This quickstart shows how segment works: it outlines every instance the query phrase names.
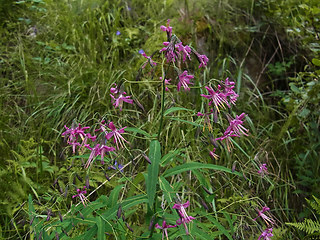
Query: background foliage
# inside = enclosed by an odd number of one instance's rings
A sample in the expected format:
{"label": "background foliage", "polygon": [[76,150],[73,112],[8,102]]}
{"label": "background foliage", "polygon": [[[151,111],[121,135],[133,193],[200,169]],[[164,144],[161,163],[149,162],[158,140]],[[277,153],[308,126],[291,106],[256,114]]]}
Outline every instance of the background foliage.
{"label": "background foliage", "polygon": [[[186,173],[175,176],[169,184],[166,178],[167,169],[160,170],[159,187],[163,192],[176,192],[193,197],[194,215],[207,216],[190,230],[198,234],[213,231],[213,236],[222,239],[255,239],[261,230],[251,219],[257,216],[255,209],[267,203],[278,223],[272,239],[301,239],[306,234],[283,223],[301,221],[314,216],[305,199],[319,198],[320,88],[319,82],[320,52],[320,3],[315,0],[282,0],[252,1],[248,0],[208,1],[130,1],[118,0],[60,1],[42,0],[8,1],[0,0],[0,175],[1,200],[0,205],[0,237],[14,239],[33,236],[31,231],[39,226],[52,227],[59,222],[59,214],[64,216],[70,209],[75,217],[66,216],[64,223],[56,230],[62,238],[65,230],[72,237],[91,233],[99,239],[102,233],[115,231],[110,226],[114,226],[121,239],[150,234],[151,230],[147,231],[151,217],[143,203],[147,201],[146,196],[138,189],[145,189],[144,180],[148,165],[138,153],[151,154],[153,134],[157,133],[159,120],[160,84],[150,76],[141,79],[141,83],[136,83],[139,68],[144,60],[138,52],[140,48],[150,55],[161,47],[165,37],[159,29],[169,17],[175,32],[182,41],[191,45],[210,58],[207,70],[196,72],[196,78],[204,78],[202,85],[229,77],[236,81],[236,90],[240,96],[235,111],[248,113],[246,125],[250,130],[250,137],[238,140],[232,154],[221,148],[219,160],[211,160],[208,155],[211,137],[207,131],[200,134],[196,127],[185,122],[195,122],[193,115],[186,110],[169,113],[160,137],[161,155],[158,160],[170,169],[192,162],[211,164],[242,172],[248,180],[244,181],[230,174],[214,172],[208,169],[201,172],[192,171],[197,180],[191,181]],[[84,210],[71,199],[76,187],[83,185],[89,174],[76,164],[61,137],[64,125],[70,126],[74,121],[89,125],[97,124],[102,118],[111,119],[119,126],[127,126],[145,131],[147,135],[131,131],[127,136],[136,155],[123,151],[119,160],[122,164],[131,163],[123,172],[112,172],[105,167],[94,166],[90,171],[90,189],[100,188],[90,198],[94,205]],[[125,82],[126,90],[135,98],[135,105],[119,114],[110,103],[109,89],[114,82]],[[166,103],[168,107],[183,107],[196,112],[204,103],[195,101],[200,92],[196,87],[188,94],[175,95],[170,93]],[[260,163],[268,163],[270,174],[263,179],[256,174]],[[113,219],[121,203],[126,221]],[[49,210],[53,212],[52,220],[45,222]],[[111,174],[116,174],[107,184],[101,185]],[[132,235],[125,224],[130,225],[136,235]],[[175,196],[165,195],[170,201]],[[199,187],[199,183],[212,194]],[[208,237],[197,235],[195,239]],[[175,219],[171,214],[166,219]],[[182,121],[171,121],[171,117]],[[53,237],[57,233],[48,231]]]}

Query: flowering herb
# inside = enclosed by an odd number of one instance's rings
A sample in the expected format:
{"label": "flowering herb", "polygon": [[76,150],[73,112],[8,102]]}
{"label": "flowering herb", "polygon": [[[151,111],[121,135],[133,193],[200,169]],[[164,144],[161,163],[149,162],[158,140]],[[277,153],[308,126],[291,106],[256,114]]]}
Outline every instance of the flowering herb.
{"label": "flowering herb", "polygon": [[263,239],[264,240],[271,240],[271,238],[269,238],[273,236],[272,232],[273,230],[272,228],[268,228],[264,230],[261,234],[258,239],[259,240]]}
{"label": "flowering herb", "polygon": [[190,205],[190,202],[188,200],[186,203],[182,204],[178,203],[174,204],[173,209],[176,209],[180,217],[181,218],[176,221],[177,225],[179,225],[183,224],[187,235],[189,235],[189,232],[186,223],[188,223],[195,219],[194,217],[188,215],[185,209],[186,208]]}
{"label": "flowering herb", "polygon": [[258,173],[262,176],[263,176],[268,173],[268,170],[265,162],[264,164],[260,164],[260,167]]}
{"label": "flowering herb", "polygon": [[270,207],[269,209],[266,205],[265,207],[263,207],[261,211],[257,210],[258,212],[258,216],[252,220],[256,221],[258,217],[260,217],[264,220],[267,225],[271,224],[269,223],[274,224],[274,221],[269,217],[264,214],[264,212],[270,211]]}
{"label": "flowering herb", "polygon": [[123,102],[126,102],[130,104],[133,104],[133,100],[129,98],[131,98],[131,96],[125,96],[126,94],[126,92],[122,91],[117,88],[117,85],[115,84],[116,87],[111,88],[110,90],[111,94],[110,95],[112,99],[112,103],[115,107],[115,108],[119,107],[120,111],[122,111]]}
{"label": "flowering herb", "polygon": [[179,76],[179,81],[177,85],[177,90],[180,91],[181,86],[183,86],[185,90],[185,91],[189,91],[190,89],[188,85],[191,84],[193,85],[194,84],[190,82],[190,79],[192,79],[195,77],[192,75],[188,75],[188,72],[186,70],[181,74]]}
{"label": "flowering herb", "polygon": [[111,147],[109,147],[105,145],[96,144],[95,147],[92,148],[89,146],[86,147],[90,150],[91,150],[91,153],[89,157],[85,166],[85,168],[87,168],[89,167],[91,163],[94,158],[100,155],[101,157],[101,163],[104,164],[104,157],[106,153],[106,152],[115,151],[115,148]]}
{"label": "flowering herb", "polygon": [[78,194],[72,196],[72,198],[79,197],[81,201],[84,206],[88,206],[87,205],[89,201],[89,200],[83,195],[87,193],[85,189],[86,188],[84,185],[83,190],[77,189],[77,192]]}
{"label": "flowering herb", "polygon": [[168,235],[167,229],[170,228],[174,228],[178,226],[174,225],[167,225],[165,220],[164,219],[161,227],[157,222],[155,226],[157,229],[161,229],[162,231],[162,238],[163,240],[165,235],[167,239],[168,240],[169,240]]}
{"label": "flowering herb", "polygon": [[124,127],[118,130],[114,125],[113,122],[110,122],[109,125],[109,127],[112,131],[106,134],[106,139],[108,140],[113,137],[114,139],[114,143],[116,144],[117,148],[118,150],[119,148],[119,144],[123,149],[124,147],[124,142],[130,143],[124,139],[121,135],[122,134],[126,131],[123,130],[127,127]]}

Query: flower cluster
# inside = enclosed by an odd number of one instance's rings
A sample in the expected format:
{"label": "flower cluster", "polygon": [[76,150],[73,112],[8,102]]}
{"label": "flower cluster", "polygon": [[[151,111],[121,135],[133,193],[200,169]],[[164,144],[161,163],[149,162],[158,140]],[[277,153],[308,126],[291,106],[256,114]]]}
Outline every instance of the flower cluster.
{"label": "flower cluster", "polygon": [[163,230],[163,236],[162,238],[163,240],[165,235],[168,240],[168,234],[167,229],[169,228],[173,228],[183,225],[185,229],[186,235],[189,235],[189,231],[187,225],[187,223],[189,223],[196,218],[187,215],[186,208],[189,207],[190,203],[188,200],[186,203],[178,203],[174,204],[172,208],[177,210],[176,211],[178,212],[179,218],[176,222],[176,225],[167,225],[166,221],[164,220],[161,227],[158,223],[154,226],[157,228]]}
{"label": "flower cluster", "polygon": [[110,89],[111,94],[110,95],[112,99],[112,103],[115,107],[115,108],[119,107],[120,111],[122,111],[123,103],[124,102],[131,104],[133,104],[133,100],[129,98],[131,98],[131,96],[125,96],[126,94],[127,93],[119,89],[115,83],[113,84],[116,86]]}
{"label": "flower cluster", "polygon": [[[270,208],[266,206],[265,206],[261,209],[263,210],[257,210],[258,212],[258,216],[252,220],[257,221],[258,218],[261,217],[267,225],[268,226],[272,225],[274,224],[274,220],[270,217],[269,217],[264,213],[270,211]],[[264,240],[271,240],[271,238],[269,238],[273,236],[272,232],[274,228],[270,227],[266,229],[261,233],[261,234],[258,239],[259,240],[263,239]]]}

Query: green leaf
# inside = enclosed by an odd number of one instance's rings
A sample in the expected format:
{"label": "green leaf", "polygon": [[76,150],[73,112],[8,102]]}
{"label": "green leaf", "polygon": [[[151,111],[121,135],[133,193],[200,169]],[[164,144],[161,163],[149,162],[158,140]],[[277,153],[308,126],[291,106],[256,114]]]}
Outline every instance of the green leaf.
{"label": "green leaf", "polygon": [[189,109],[181,107],[173,107],[168,109],[164,112],[164,116],[166,116],[171,113],[173,112],[182,110],[194,112],[194,110]]}
{"label": "green leaf", "polygon": [[320,66],[320,59],[313,58],[312,61],[312,63],[316,66]]}
{"label": "green leaf", "polygon": [[158,181],[159,167],[161,156],[160,142],[158,140],[154,140],[150,142],[149,158],[151,162],[151,163],[148,167],[148,180],[146,184],[149,203],[150,208],[153,209],[153,205],[156,192],[156,188]]}
{"label": "green leaf", "polygon": [[105,211],[102,215],[104,219],[108,220],[114,217],[116,214],[120,205],[121,205],[122,209],[125,210],[133,206],[137,205],[141,203],[148,202],[148,200],[146,196],[144,195],[137,195],[122,201],[122,202],[117,204],[113,207]]}
{"label": "green leaf", "polygon": [[119,185],[114,188],[111,192],[108,200],[108,207],[112,207],[116,205],[119,197],[119,194],[124,185],[124,184],[120,185]]}
{"label": "green leaf", "polygon": [[102,240],[106,239],[105,235],[104,231],[105,233],[105,225],[104,221],[101,217],[97,217],[96,220],[96,224],[98,229],[97,234],[98,240]]}
{"label": "green leaf", "polygon": [[199,127],[197,126],[202,126],[196,123],[185,120],[178,118],[171,117],[170,119],[173,120],[182,122],[190,124]]}
{"label": "green leaf", "polygon": [[211,169],[219,171],[221,171],[233,174],[240,176],[242,176],[242,174],[236,171],[232,172],[232,170],[228,168],[222,166],[210,164],[206,164],[197,162],[190,162],[170,169],[164,172],[163,176],[166,177],[181,173],[182,172],[188,171],[190,170],[203,168],[207,169]]}
{"label": "green leaf", "polygon": [[162,157],[160,165],[163,167],[164,166],[173,158],[177,155],[181,153],[181,151],[182,150],[178,149],[174,151],[170,151],[169,153]]}
{"label": "green leaf", "polygon": [[160,189],[163,191],[164,195],[165,198],[168,203],[169,203],[173,202],[174,192],[174,191],[170,184],[164,177],[160,176],[160,182],[159,180]]}
{"label": "green leaf", "polygon": [[207,217],[213,224],[215,226],[229,239],[231,240],[233,239],[229,232],[213,217],[209,215],[207,215]]}
{"label": "green leaf", "polygon": [[145,131],[140,129],[131,127],[127,127],[126,129],[125,127],[125,131],[127,131],[141,134],[149,138],[151,138],[151,135]]}

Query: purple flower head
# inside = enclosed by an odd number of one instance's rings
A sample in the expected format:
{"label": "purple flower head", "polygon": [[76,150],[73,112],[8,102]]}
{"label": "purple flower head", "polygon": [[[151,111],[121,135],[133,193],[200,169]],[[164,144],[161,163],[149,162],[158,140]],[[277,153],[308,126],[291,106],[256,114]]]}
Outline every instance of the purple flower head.
{"label": "purple flower head", "polygon": [[173,42],[163,42],[163,45],[166,46],[159,51],[161,54],[161,52],[165,52],[165,56],[167,60],[168,63],[172,61],[173,62],[175,62],[176,58],[178,58],[178,56],[175,50],[175,47]]}
{"label": "purple flower head", "polygon": [[108,127],[109,127],[110,130],[111,128],[111,132],[107,133],[105,137],[108,141],[112,136],[114,138],[114,142],[116,145],[118,150],[119,148],[119,144],[123,149],[124,147],[124,142],[130,143],[124,139],[121,135],[122,134],[126,131],[124,129],[127,127],[124,127],[118,130],[119,129],[116,129],[113,123],[114,122],[110,122]]}
{"label": "purple flower head", "polygon": [[261,176],[265,176],[263,175],[268,174],[268,170],[265,162],[264,164],[260,164],[260,167],[258,172]]}
{"label": "purple flower head", "polygon": [[183,86],[185,90],[186,91],[190,90],[189,86],[187,85],[192,84],[192,85],[194,84],[190,82],[190,79],[192,79],[195,77],[192,75],[188,75],[188,72],[186,70],[181,74],[179,76],[179,81],[177,85],[177,90],[180,91],[181,86]]}
{"label": "purple flower head", "polygon": [[258,240],[271,240],[271,238],[269,238],[273,236],[272,232],[273,230],[272,228],[268,228],[264,230],[259,237]]}
{"label": "purple flower head", "polygon": [[190,205],[190,202],[188,200],[187,202],[182,204],[183,203],[178,203],[174,204],[173,209],[176,209],[178,212],[180,219],[179,218],[176,222],[178,226],[179,225],[183,224],[187,235],[189,235],[189,232],[186,223],[188,223],[195,219],[194,217],[188,215],[185,209],[186,208]]}
{"label": "purple flower head", "polygon": [[91,149],[91,154],[90,154],[86,164],[85,167],[86,168],[88,168],[89,167],[91,163],[94,158],[100,155],[101,157],[101,163],[104,164],[104,157],[106,153],[106,152],[115,151],[115,148],[111,147],[109,147],[105,145],[96,144],[94,148],[91,148],[88,144],[87,147],[90,151]]}
{"label": "purple flower head", "polygon": [[148,56],[143,52],[140,54],[145,57],[147,60],[143,65],[142,68],[145,68],[148,62],[150,64],[151,66],[152,67],[153,67],[157,65],[157,63],[152,60],[150,56]]}
{"label": "purple flower head", "polygon": [[117,37],[119,35],[121,35],[121,33],[122,32],[118,31],[116,33]]}
{"label": "purple flower head", "polygon": [[79,197],[84,206],[87,206],[87,203],[90,201],[83,195],[87,193],[86,192],[85,188],[86,188],[84,185],[83,190],[77,189],[77,192],[78,194],[72,196],[72,198]]}
{"label": "purple flower head", "polygon": [[213,104],[219,113],[220,111],[219,107],[225,108],[225,103],[227,106],[229,105],[226,98],[226,95],[220,91],[220,88],[217,89],[219,90],[214,91],[212,87],[207,86],[205,87],[207,90],[209,95],[208,95],[201,94],[201,96],[206,98],[209,99],[210,99],[209,104],[209,106]]}
{"label": "purple flower head", "polygon": [[209,60],[206,55],[197,55],[198,59],[200,63],[199,68],[204,67],[208,66],[207,65],[207,63]]}
{"label": "purple flower head", "polygon": [[110,95],[112,99],[112,103],[115,107],[115,108],[119,107],[120,111],[122,111],[123,102],[126,102],[130,104],[133,104],[133,100],[129,98],[131,98],[131,96],[125,96],[126,94],[126,92],[122,91],[118,88],[116,84],[115,83],[115,87],[112,87],[110,90],[111,94]]}
{"label": "purple flower head", "polygon": [[220,157],[215,153],[216,149],[217,148],[213,148],[213,151],[210,151],[209,154],[212,159],[217,159]]}
{"label": "purple flower head", "polygon": [[267,225],[271,224],[269,223],[274,224],[274,221],[269,217],[264,214],[264,212],[266,212],[270,210],[270,207],[269,209],[266,205],[265,207],[263,207],[261,211],[257,210],[258,212],[258,216],[252,220],[256,221],[258,217],[260,217],[264,220]]}
{"label": "purple flower head", "polygon": [[[65,126],[64,126],[66,129],[66,131],[62,133],[62,136],[68,136],[67,140],[67,144],[72,145],[73,151],[74,154],[77,146],[81,146],[84,144],[86,144],[88,138],[89,138],[93,141],[95,141],[96,137],[89,134],[87,134],[84,132],[85,130],[91,128],[89,127],[81,127],[80,123],[77,127],[73,127],[69,128]],[[81,145],[78,141],[78,138],[81,138],[82,142],[82,144]]]}
{"label": "purple flower head", "polygon": [[183,46],[182,42],[179,42],[179,43],[175,45],[175,47],[180,54],[182,53],[183,57],[183,62],[185,62],[187,56],[188,57],[190,61],[191,59],[190,57],[191,49],[188,45],[184,46]]}
{"label": "purple flower head", "polygon": [[242,115],[237,115],[235,119],[230,118],[232,117],[228,117],[229,119],[229,126],[225,131],[223,135],[223,136],[220,137],[215,139],[216,141],[218,140],[222,141],[223,140],[226,142],[227,148],[230,152],[230,150],[233,146],[231,141],[230,138],[235,137],[240,137],[243,135],[248,136],[248,131],[250,131],[242,126],[243,122],[242,119],[247,115],[244,113],[240,114]]}
{"label": "purple flower head", "polygon": [[178,226],[174,225],[167,225],[165,220],[164,219],[161,227],[157,222],[155,226],[158,230],[159,229],[163,230],[162,240],[163,238],[164,240],[164,234],[168,240],[168,236],[167,229],[170,228],[174,228]]}
{"label": "purple flower head", "polygon": [[143,48],[142,50],[141,48],[138,52],[139,54],[143,54],[144,52]]}
{"label": "purple flower head", "polygon": [[167,20],[167,25],[165,26],[161,25],[163,26],[160,26],[160,29],[163,31],[167,32],[168,37],[171,37],[172,35],[172,27],[170,27],[170,19]]}
{"label": "purple flower head", "polygon": [[[231,81],[229,81],[229,78],[225,78],[227,79],[223,82],[222,80],[221,84],[224,86],[223,93],[227,96],[225,97],[229,97],[229,100],[234,106],[237,99],[239,96],[238,94],[234,92],[235,82]],[[229,107],[230,109],[230,105],[228,105]]]}

